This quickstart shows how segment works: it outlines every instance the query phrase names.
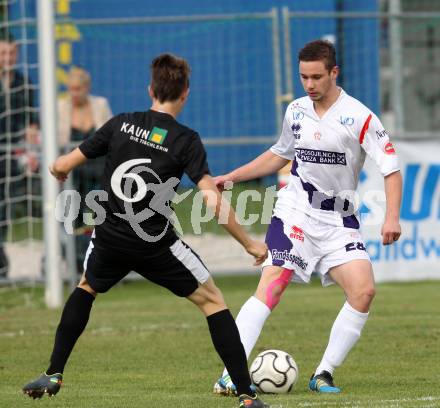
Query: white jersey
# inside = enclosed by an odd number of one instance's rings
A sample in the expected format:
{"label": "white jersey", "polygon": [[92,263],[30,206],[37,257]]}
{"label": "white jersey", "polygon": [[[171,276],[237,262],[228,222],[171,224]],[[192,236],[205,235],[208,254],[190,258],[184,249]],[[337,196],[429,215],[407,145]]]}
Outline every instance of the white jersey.
{"label": "white jersey", "polygon": [[338,99],[320,119],[315,112],[313,102],[308,96],[297,99],[290,103],[286,111],[281,135],[278,141],[270,150],[275,154],[286,159],[293,160],[288,184],[278,192],[278,199],[274,211],[274,215],[284,220],[290,220],[300,212],[327,224],[352,228],[360,228],[353,202],[353,198],[358,182],[361,169],[364,163],[366,154],[376,163],[384,177],[399,170],[398,159],[387,133],[377,116],[359,101],[347,94],[341,89]]}

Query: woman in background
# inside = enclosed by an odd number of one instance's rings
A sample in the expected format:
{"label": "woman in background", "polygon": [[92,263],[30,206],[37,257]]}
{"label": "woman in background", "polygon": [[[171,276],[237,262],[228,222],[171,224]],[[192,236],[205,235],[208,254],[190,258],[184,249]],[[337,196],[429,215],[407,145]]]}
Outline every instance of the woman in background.
{"label": "woman in background", "polygon": [[68,74],[67,87],[68,92],[67,97],[58,99],[59,137],[59,141],[60,147],[64,149],[69,143],[76,142],[81,142],[91,135],[107,121],[112,117],[112,113],[106,98],[100,96],[90,95],[91,79],[90,75],[85,69],[78,67],[73,67]]}
{"label": "woman in background", "polygon": [[[90,95],[91,81],[90,74],[84,69],[80,67],[73,67],[68,74],[67,87],[67,96],[58,99],[58,134],[61,153],[65,153],[70,151],[92,135],[113,116],[106,97]],[[80,214],[85,210],[84,200],[85,196],[89,191],[101,188],[100,184],[103,168],[103,159],[98,159],[87,163],[73,172],[72,187],[80,193],[81,197]],[[77,218],[75,228],[78,272],[82,272],[82,260],[86,251],[93,227],[81,224],[82,216]]]}

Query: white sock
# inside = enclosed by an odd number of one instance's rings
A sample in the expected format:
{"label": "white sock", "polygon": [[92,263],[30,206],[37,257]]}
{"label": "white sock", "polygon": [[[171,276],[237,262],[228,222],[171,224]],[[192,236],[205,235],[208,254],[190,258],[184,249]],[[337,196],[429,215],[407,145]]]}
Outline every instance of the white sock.
{"label": "white sock", "polygon": [[335,368],[341,365],[344,360],[359,338],[362,330],[367,320],[369,313],[363,313],[356,310],[347,302],[345,302],[334,323],[331,330],[329,341],[321,362],[314,373],[318,374],[325,370],[332,374]]}
{"label": "white sock", "polygon": [[[247,359],[248,358],[258,339],[265,322],[271,312],[268,306],[252,295],[245,303],[244,303],[236,319],[236,322],[246,354]],[[223,375],[228,373],[225,368]]]}

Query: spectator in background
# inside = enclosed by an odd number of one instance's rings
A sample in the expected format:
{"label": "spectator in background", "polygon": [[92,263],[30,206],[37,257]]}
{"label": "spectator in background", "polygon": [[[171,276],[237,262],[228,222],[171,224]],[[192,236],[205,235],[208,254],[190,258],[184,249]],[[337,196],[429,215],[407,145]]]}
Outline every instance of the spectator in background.
{"label": "spectator in background", "polygon": [[35,149],[39,142],[39,136],[37,114],[34,102],[34,95],[31,82],[28,78],[16,69],[18,57],[18,46],[13,37],[7,34],[0,41],[0,277],[7,277],[9,262],[4,250],[4,243],[7,237],[8,213],[7,209],[11,202],[11,198],[22,195],[26,198],[27,177],[34,171],[38,169],[38,159]]}
{"label": "spectator in background", "polygon": [[[91,78],[88,72],[80,67],[72,67],[68,75],[67,86],[67,97],[58,98],[58,118],[59,124],[58,129],[59,145],[63,153],[68,152],[88,138],[94,135],[96,131],[113,116],[106,97],[90,95]],[[79,192],[82,198],[80,209],[80,215],[84,212],[85,208],[83,204],[85,195],[91,190],[100,189],[100,181],[104,167],[104,158],[87,163],[73,172],[72,187]],[[82,272],[82,263],[93,228],[81,225],[82,217],[78,217],[75,227],[78,271]]]}
{"label": "spectator in background", "polygon": [[58,99],[58,112],[59,126],[58,130],[60,147],[64,149],[71,143],[80,143],[90,136],[94,134],[95,130],[99,128],[113,116],[106,98],[98,96],[90,95],[91,79],[89,74],[85,69],[78,67],[73,67],[68,74],[67,87],[68,92],[67,97]]}

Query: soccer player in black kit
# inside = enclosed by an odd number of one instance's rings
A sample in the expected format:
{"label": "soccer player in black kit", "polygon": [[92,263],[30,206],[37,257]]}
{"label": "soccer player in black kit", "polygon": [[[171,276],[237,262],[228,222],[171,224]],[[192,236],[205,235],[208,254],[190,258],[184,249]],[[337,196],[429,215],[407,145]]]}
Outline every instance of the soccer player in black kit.
{"label": "soccer player in black kit", "polygon": [[[253,408],[269,407],[256,396],[250,379],[245,352],[234,320],[210,274],[199,258],[176,234],[170,223],[171,208],[169,204],[184,171],[203,193],[206,204],[214,210],[217,217],[227,204],[222,199],[209,173],[205,150],[197,133],[179,123],[175,119],[184,106],[189,94],[189,66],[185,60],[169,54],[163,54],[154,59],[151,66],[152,75],[149,93],[153,103],[151,109],[145,112],[126,113],[115,116],[71,153],[59,157],[50,168],[52,175],[63,182],[72,170],[90,159],[106,156],[103,184],[108,199],[100,203],[105,210],[105,221],[95,227],[84,262],[84,273],[79,283],[66,302],[56,333],[55,342],[48,369],[38,378],[23,387],[23,391],[31,397],[40,399],[44,393],[55,395],[61,386],[64,367],[77,340],[87,325],[91,308],[96,295],[107,291],[131,271],[135,271],[149,280],[168,289],[178,296],[185,297],[197,305],[206,317],[214,347],[226,366],[237,389],[240,407]],[[234,212],[229,208],[225,229],[255,258],[256,264],[261,264],[267,256],[266,244],[251,239],[236,221]]]}

